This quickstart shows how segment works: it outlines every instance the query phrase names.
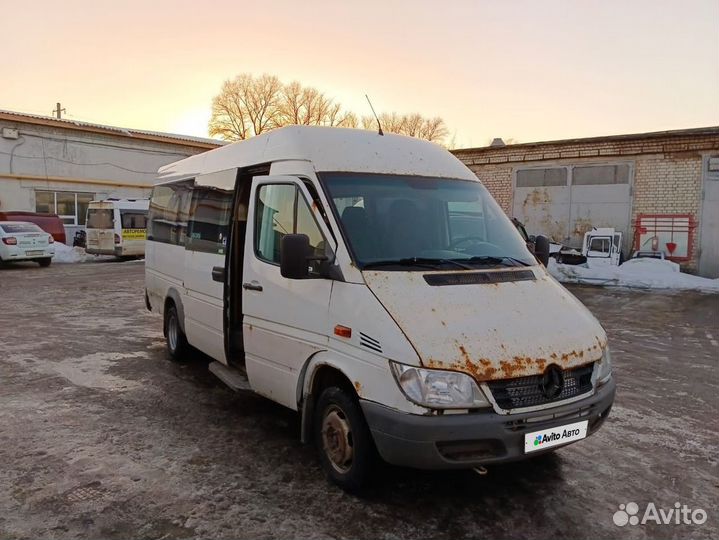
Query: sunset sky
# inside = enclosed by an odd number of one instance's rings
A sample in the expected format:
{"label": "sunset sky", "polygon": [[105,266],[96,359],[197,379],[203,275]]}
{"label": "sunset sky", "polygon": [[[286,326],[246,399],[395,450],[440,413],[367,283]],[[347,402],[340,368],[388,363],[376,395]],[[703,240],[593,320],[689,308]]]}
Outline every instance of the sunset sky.
{"label": "sunset sky", "polygon": [[483,146],[493,137],[515,138],[519,142],[719,125],[719,0],[635,1],[420,1],[364,0],[360,2],[268,0],[264,1],[160,0],[86,1],[0,0],[2,48],[0,59],[0,109],[49,115],[57,100],[67,109],[67,118],[128,127],[206,136],[211,101],[224,80],[242,72],[275,74],[283,81],[297,80],[320,89],[360,115],[369,114],[364,95],[369,94],[378,112],[415,112],[444,118],[458,147]]}

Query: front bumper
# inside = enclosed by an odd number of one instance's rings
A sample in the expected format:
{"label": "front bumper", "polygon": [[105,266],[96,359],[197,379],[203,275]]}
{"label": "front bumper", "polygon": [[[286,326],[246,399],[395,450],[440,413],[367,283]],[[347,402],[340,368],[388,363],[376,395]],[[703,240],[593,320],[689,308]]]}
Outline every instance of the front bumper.
{"label": "front bumper", "polygon": [[533,452],[529,454],[524,453],[524,434],[588,419],[588,436],[596,432],[608,416],[615,396],[616,384],[613,377],[590,397],[572,403],[534,412],[500,415],[489,409],[474,413],[424,416],[404,413],[373,402],[361,401],[361,405],[378,450],[383,459],[392,464],[423,469],[442,469],[465,468],[514,461],[542,454],[551,450]]}

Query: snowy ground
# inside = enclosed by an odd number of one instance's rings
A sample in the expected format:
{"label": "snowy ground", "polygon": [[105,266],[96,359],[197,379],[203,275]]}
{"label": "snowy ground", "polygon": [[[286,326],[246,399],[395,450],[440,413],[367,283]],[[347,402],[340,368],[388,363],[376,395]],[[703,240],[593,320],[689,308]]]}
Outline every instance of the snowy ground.
{"label": "snowy ground", "polygon": [[589,268],[583,265],[569,265],[557,263],[554,259],[550,259],[548,270],[558,281],[565,283],[587,284],[633,288],[654,289],[693,290],[697,291],[719,293],[719,279],[709,279],[680,272],[678,265],[670,261],[645,258],[631,259],[619,266],[609,266]]}
{"label": "snowy ground", "polygon": [[[323,480],[314,449],[299,442],[299,415],[252,393],[233,393],[207,371],[207,360],[200,355],[185,365],[167,360],[160,317],[144,309],[144,265],[114,262],[93,264],[57,264],[43,269],[32,263],[19,263],[0,269],[0,531],[0,539],[144,538],[282,539],[407,539],[468,540],[476,538],[576,539],[719,538],[717,498],[717,430],[719,383],[717,372],[719,304],[713,295],[568,285],[599,318],[608,333],[618,385],[616,401],[606,425],[590,439],[543,457],[491,468],[485,477],[468,471],[427,472],[389,467],[380,470],[375,487],[363,497],[350,496]],[[710,519],[704,524],[615,526],[612,519],[620,504],[631,502],[671,510],[676,501],[706,511]]]}
{"label": "snowy ground", "polygon": [[84,248],[78,247],[71,247],[59,242],[55,243],[55,254],[53,258],[53,263],[81,263],[95,261],[106,261],[111,260],[115,257],[109,256],[100,256],[87,254]]}

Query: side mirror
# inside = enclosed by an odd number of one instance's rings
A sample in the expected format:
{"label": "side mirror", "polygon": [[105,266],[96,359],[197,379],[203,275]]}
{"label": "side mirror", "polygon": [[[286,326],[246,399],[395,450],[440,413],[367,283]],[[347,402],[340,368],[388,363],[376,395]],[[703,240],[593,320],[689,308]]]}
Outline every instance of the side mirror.
{"label": "side mirror", "polygon": [[542,235],[537,235],[534,242],[534,253],[539,262],[543,264],[546,268],[549,262],[550,248],[550,244],[549,240],[546,236]]}
{"label": "side mirror", "polygon": [[280,265],[281,275],[286,278],[293,279],[305,279],[309,277],[309,259],[312,253],[308,236],[304,234],[287,234],[282,237],[280,247]]}

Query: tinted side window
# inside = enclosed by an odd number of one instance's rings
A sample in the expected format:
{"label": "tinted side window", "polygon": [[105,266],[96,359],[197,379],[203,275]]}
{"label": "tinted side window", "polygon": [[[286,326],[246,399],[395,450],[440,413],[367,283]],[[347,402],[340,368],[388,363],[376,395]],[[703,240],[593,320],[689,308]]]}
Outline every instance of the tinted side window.
{"label": "tinted side window", "polygon": [[192,196],[186,246],[189,250],[220,254],[225,254],[226,251],[232,205],[233,192],[210,187],[203,187],[195,186]]}
{"label": "tinted side window", "polygon": [[184,245],[186,233],[193,180],[171,184],[155,186],[152,193],[147,221],[147,239],[177,245]]}
{"label": "tinted side window", "polygon": [[145,229],[147,225],[147,213],[142,211],[130,210],[120,210],[122,229]]}

